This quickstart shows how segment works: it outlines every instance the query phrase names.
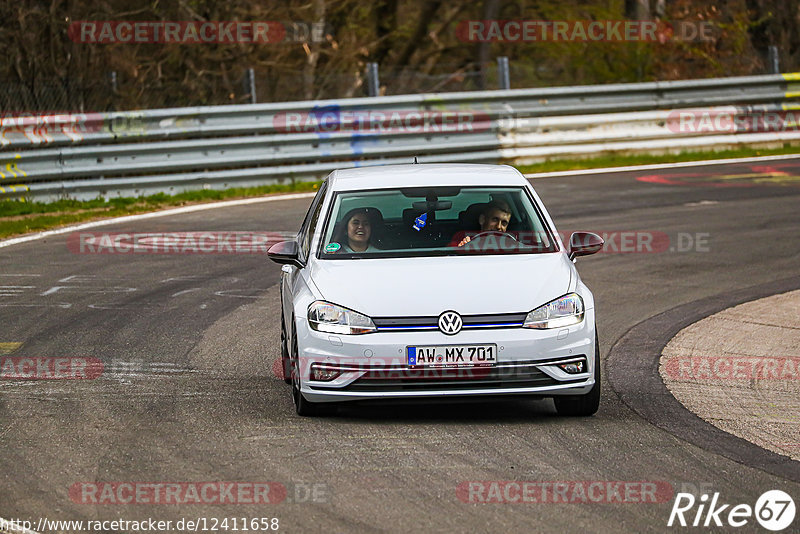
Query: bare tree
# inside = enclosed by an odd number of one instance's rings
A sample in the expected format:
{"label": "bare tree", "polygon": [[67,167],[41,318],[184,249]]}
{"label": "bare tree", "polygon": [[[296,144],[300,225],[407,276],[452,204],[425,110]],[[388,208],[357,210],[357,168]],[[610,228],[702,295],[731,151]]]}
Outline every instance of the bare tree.
{"label": "bare tree", "polygon": [[326,9],[325,0],[313,0],[313,20],[310,38],[303,46],[306,53],[307,57],[303,72],[304,99],[309,100],[314,97],[315,76],[316,68],[320,58],[320,50],[321,46],[315,34],[326,26]]}

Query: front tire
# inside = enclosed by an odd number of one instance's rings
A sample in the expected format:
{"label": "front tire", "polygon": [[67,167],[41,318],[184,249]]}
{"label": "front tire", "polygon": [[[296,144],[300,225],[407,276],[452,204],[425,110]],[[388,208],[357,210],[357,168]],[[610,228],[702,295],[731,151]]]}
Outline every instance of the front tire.
{"label": "front tire", "polygon": [[554,402],[557,413],[562,416],[578,417],[583,416],[590,416],[595,414],[599,408],[601,392],[601,379],[600,368],[599,345],[598,339],[596,334],[594,365],[595,384],[589,392],[583,395],[557,396],[554,397]]}
{"label": "front tire", "polygon": [[328,415],[335,411],[335,406],[325,403],[317,403],[309,401],[303,396],[300,389],[301,369],[300,369],[296,330],[293,322],[292,333],[291,367],[290,381],[292,385],[292,395],[297,415],[309,417]]}
{"label": "front tire", "polygon": [[285,322],[283,315],[283,311],[281,308],[281,362],[283,373],[283,379],[286,384],[292,384],[292,379],[291,375],[292,371],[292,365],[288,348],[288,342],[286,333]]}

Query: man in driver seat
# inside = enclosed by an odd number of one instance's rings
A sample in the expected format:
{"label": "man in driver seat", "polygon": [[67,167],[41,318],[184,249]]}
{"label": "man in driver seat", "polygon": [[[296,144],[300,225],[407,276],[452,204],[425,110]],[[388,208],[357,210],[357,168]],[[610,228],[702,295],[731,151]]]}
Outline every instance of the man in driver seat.
{"label": "man in driver seat", "polygon": [[[479,216],[478,220],[480,227],[480,231],[472,234],[494,231],[499,232],[506,232],[508,228],[512,214],[508,204],[501,200],[493,200],[488,203],[483,211]],[[471,235],[465,235],[455,246],[461,247],[472,240]],[[455,243],[459,235],[463,235],[463,232],[459,232],[454,238],[451,244]]]}

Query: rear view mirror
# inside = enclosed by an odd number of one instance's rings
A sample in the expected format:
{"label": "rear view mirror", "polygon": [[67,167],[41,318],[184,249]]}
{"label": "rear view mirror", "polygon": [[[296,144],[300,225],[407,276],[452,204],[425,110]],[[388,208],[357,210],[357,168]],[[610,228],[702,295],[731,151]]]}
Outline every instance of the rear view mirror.
{"label": "rear view mirror", "polygon": [[575,232],[571,234],[568,252],[569,258],[572,260],[579,256],[591,255],[601,250],[604,244],[604,240],[596,234],[589,232]]}
{"label": "rear view mirror", "polygon": [[415,210],[427,212],[434,211],[438,211],[447,210],[452,207],[452,201],[444,200],[440,201],[416,201],[411,204]]}

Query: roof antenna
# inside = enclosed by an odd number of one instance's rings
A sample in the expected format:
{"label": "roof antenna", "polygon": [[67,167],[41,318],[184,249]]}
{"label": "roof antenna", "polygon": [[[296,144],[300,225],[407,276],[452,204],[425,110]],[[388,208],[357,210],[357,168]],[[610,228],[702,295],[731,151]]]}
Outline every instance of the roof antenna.
{"label": "roof antenna", "polygon": [[414,156],[414,160],[413,162],[414,164],[418,164],[417,156]]}

